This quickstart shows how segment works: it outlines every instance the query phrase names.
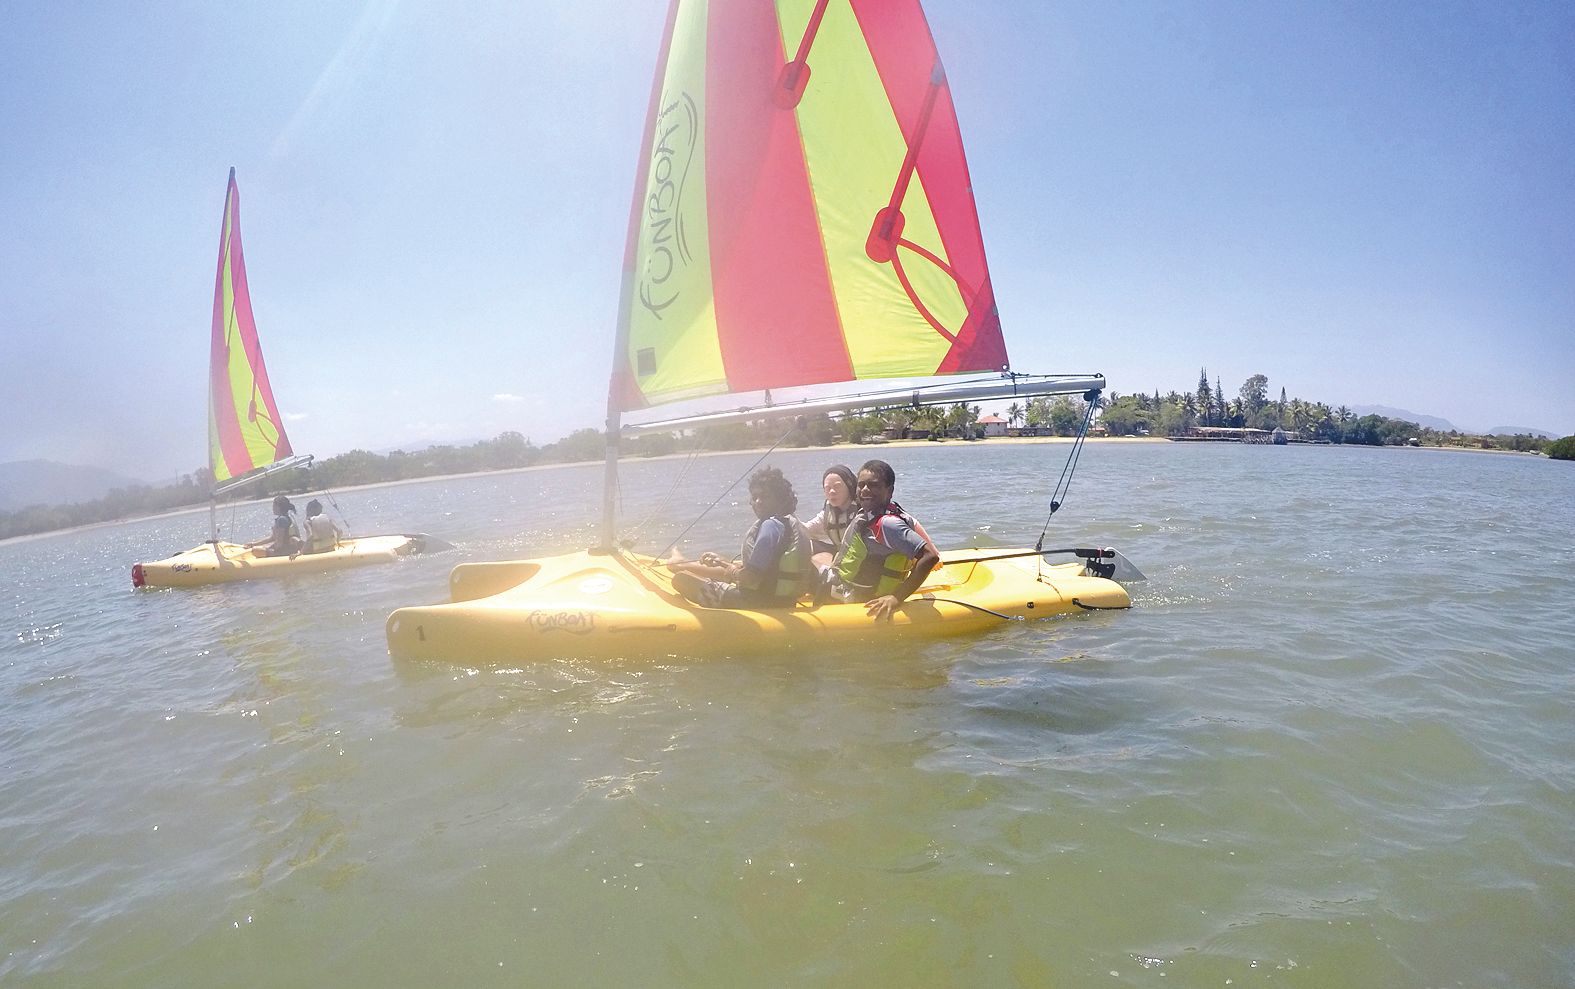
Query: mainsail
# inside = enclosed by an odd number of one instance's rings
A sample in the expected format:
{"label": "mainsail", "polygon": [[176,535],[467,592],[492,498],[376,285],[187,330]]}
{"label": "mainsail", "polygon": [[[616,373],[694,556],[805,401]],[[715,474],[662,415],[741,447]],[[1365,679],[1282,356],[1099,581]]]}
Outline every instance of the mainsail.
{"label": "mainsail", "polygon": [[292,456],[292,451],[273,397],[254,322],[246,278],[239,223],[238,189],[233,167],[229,174],[216,277],[211,343],[209,413],[209,462],[215,482],[222,482]]}
{"label": "mainsail", "polygon": [[631,217],[610,410],[620,412],[709,395],[848,381],[1007,370],[1008,365],[962,144],[947,82],[919,0],[673,0],[655,81]]}

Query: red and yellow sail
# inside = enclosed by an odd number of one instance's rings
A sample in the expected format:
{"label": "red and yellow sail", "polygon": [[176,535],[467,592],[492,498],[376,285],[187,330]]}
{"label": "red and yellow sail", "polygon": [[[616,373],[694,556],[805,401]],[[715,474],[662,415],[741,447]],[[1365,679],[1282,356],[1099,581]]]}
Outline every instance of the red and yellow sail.
{"label": "red and yellow sail", "polygon": [[706,395],[871,378],[911,377],[1005,369],[1007,362],[964,153],[946,78],[918,0],[673,0],[656,79],[631,218],[613,396],[614,407],[625,410]]}
{"label": "red and yellow sail", "polygon": [[233,167],[229,176],[221,234],[215,290],[211,342],[209,424],[210,465],[216,482],[221,482],[293,455],[272,393],[255,326],[245,272],[239,222],[238,190]]}

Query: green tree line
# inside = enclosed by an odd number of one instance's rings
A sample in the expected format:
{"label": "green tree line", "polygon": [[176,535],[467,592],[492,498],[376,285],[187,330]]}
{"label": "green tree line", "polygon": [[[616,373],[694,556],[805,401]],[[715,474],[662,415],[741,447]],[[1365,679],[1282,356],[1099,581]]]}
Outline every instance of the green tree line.
{"label": "green tree line", "polygon": [[[605,438],[601,430],[586,428],[540,447],[515,430],[467,446],[435,445],[413,453],[400,450],[379,454],[359,449],[316,461],[310,469],[286,471],[265,477],[219,500],[239,501],[427,477],[601,460],[605,454]],[[647,457],[694,451],[724,451],[780,445],[786,447],[827,446],[845,439],[864,443],[894,427],[899,435],[962,436],[973,438],[980,407],[959,404],[948,408],[894,409],[834,420],[825,414],[802,417],[793,423],[776,420],[703,426],[683,435],[655,434],[620,439],[620,456]],[[165,486],[137,485],[115,489],[100,499],[67,505],[34,505],[0,514],[0,539],[161,513],[205,504],[213,484],[210,471],[203,467]]]}
{"label": "green tree line", "polygon": [[1356,445],[1404,445],[1414,438],[1423,445],[1475,449],[1499,449],[1526,452],[1549,452],[1554,442],[1534,435],[1490,436],[1432,429],[1413,422],[1376,415],[1357,416],[1350,408],[1289,397],[1282,387],[1277,401],[1270,398],[1269,379],[1261,373],[1249,377],[1228,399],[1217,376],[1211,382],[1204,368],[1194,390],[1187,392],[1117,394],[1112,391],[1103,397],[1099,421],[1112,436],[1145,435],[1184,436],[1198,427],[1228,427],[1272,430],[1279,428],[1305,439]]}
{"label": "green tree line", "polygon": [[[1228,401],[1216,377],[1212,384],[1204,372],[1194,392],[1107,394],[1099,400],[1099,422],[1111,436],[1180,436],[1197,426],[1228,426],[1294,430],[1304,438],[1344,444],[1402,445],[1414,437],[1429,445],[1545,452],[1557,459],[1575,459],[1575,436],[1551,442],[1534,436],[1481,436],[1432,430],[1410,422],[1373,415],[1358,417],[1347,408],[1287,398],[1282,388],[1278,402],[1269,400],[1267,376],[1253,374]],[[357,449],[316,462],[310,470],[280,472],[232,494],[231,499],[242,500],[436,476],[600,460],[606,450],[602,431],[586,427],[540,447],[515,430],[467,446],[437,445],[415,452],[396,450],[384,455]],[[790,422],[772,420],[704,426],[686,434],[652,434],[620,440],[620,456],[647,457],[695,451],[720,451],[759,448],[826,446],[838,442],[866,443],[886,438],[980,439],[979,406],[960,403],[947,407],[893,407],[836,418],[818,414]],[[0,539],[161,513],[205,504],[212,486],[210,472],[203,467],[165,486],[136,485],[113,490],[98,500],[66,505],[34,505],[0,514]],[[1040,397],[1013,404],[1006,410],[1009,426],[1062,436],[1076,435],[1089,409],[1081,397]]]}

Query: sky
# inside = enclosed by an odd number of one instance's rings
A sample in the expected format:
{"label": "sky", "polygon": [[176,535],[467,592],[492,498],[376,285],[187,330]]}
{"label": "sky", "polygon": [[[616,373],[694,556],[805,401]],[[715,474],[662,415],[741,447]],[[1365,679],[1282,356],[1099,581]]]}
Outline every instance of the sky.
{"label": "sky", "polygon": [[[250,293],[276,396],[297,452],[410,449],[519,431],[541,444],[603,419],[628,212],[666,0],[545,0],[459,3],[5,3],[0,58],[0,462],[43,457],[162,482],[206,464],[206,380],[214,269],[228,168],[236,167]],[[1270,392],[1338,405],[1383,404],[1448,419],[1465,430],[1517,425],[1575,434],[1575,6],[1567,3],[1017,2],[926,0],[926,10],[952,86],[1009,354],[1020,372],[1105,373],[1114,392],[1192,390],[1202,367],[1232,396],[1249,374],[1266,374]]]}

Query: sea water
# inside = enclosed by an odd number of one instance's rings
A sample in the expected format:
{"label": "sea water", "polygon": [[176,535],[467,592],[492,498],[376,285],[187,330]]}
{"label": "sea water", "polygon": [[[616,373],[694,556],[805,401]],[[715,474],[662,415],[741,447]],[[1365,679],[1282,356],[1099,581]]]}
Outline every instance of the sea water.
{"label": "sea water", "polygon": [[[1090,444],[1045,545],[1116,545],[1148,574],[1128,612],[1084,614],[919,645],[863,644],[814,652],[537,663],[498,670],[391,661],[382,626],[393,607],[442,600],[453,564],[583,548],[600,513],[599,465],[477,476],[339,493],[337,501],[354,532],[429,530],[458,550],[332,575],[185,590],[132,591],[128,569],[206,538],[202,512],[0,545],[0,983],[7,985],[806,985],[1570,986],[1575,969],[1575,465],[1528,457],[1408,449]],[[1033,544],[1069,447],[986,443],[772,453],[814,511],[821,468],[883,454],[898,470],[897,496],[944,546]],[[752,454],[625,464],[622,517],[643,550],[657,552],[755,459]],[[736,488],[687,535],[685,550],[730,549],[750,519]],[[262,538],[269,513],[258,504],[220,514],[236,538]]]}

